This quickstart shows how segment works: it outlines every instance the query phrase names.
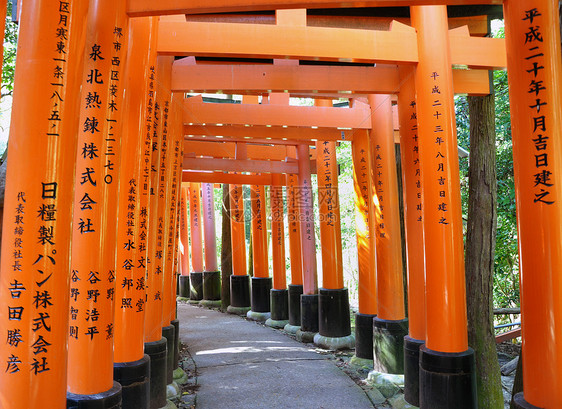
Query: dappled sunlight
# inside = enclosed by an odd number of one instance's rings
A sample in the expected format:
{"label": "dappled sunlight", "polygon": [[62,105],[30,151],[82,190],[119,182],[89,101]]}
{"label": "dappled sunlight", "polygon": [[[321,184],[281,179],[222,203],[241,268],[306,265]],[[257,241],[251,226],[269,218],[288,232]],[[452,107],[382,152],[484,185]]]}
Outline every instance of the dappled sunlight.
{"label": "dappled sunlight", "polygon": [[293,347],[288,346],[284,346],[266,347],[262,348],[254,346],[239,346],[237,347],[229,347],[214,349],[199,351],[196,354],[197,356],[202,355],[227,354],[255,353],[278,352],[310,352],[307,348],[295,346]]}

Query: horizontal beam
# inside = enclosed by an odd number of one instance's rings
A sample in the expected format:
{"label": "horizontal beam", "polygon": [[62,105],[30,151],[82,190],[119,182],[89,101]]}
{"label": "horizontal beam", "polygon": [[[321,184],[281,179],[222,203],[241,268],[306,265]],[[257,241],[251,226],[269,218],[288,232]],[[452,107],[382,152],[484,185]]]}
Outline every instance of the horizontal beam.
{"label": "horizontal beam", "polygon": [[[305,93],[328,93],[393,94],[399,92],[400,83],[397,66],[357,67],[333,66],[310,66],[302,65],[290,66],[261,64],[251,65],[188,65],[174,62],[172,70],[172,92],[209,93],[222,92],[228,94],[264,94],[274,92]],[[453,70],[454,92],[460,94],[481,95],[490,94],[490,82],[487,70]]]}
{"label": "horizontal beam", "polygon": [[287,162],[260,160],[221,159],[197,158],[184,158],[183,163],[183,170],[211,171],[241,172],[262,173],[298,173],[298,164],[295,162]]}
{"label": "horizontal beam", "polygon": [[[216,158],[234,159],[237,142],[222,142],[202,141],[184,140],[184,155],[189,156],[206,156]],[[247,143],[247,158],[257,160],[266,160],[283,161],[288,157],[296,158],[296,150],[295,146],[273,146],[259,145]],[[316,160],[316,149],[310,149],[310,155],[312,160]]]}
{"label": "horizontal beam", "polygon": [[334,128],[370,129],[370,111],[366,105],[359,108],[340,108],[301,106],[238,104],[225,104],[205,103],[199,98],[189,98],[184,101],[184,110],[183,117],[184,123],[199,124],[214,124],[276,126]]}
{"label": "horizontal beam", "polygon": [[190,135],[184,136],[184,140],[189,141],[217,142],[247,142],[267,144],[275,145],[294,146],[301,144],[314,145],[316,141],[306,140],[290,140],[268,139],[237,137],[209,136],[197,135],[188,134]]}
{"label": "horizontal beam", "polygon": [[227,13],[231,12],[305,8],[311,9],[316,8],[385,7],[395,7],[415,5],[475,5],[490,4],[501,5],[503,0],[364,0],[358,1],[322,0],[209,0],[128,0],[128,16],[170,15],[175,14]]}
{"label": "horizontal beam", "polygon": [[202,172],[184,171],[182,174],[182,182],[214,183],[234,184],[243,185],[272,185],[272,179],[271,174],[257,175],[253,175],[235,174],[219,172]]}
{"label": "horizontal beam", "polygon": [[[249,138],[256,139],[265,139],[269,143],[274,143],[273,140],[286,141],[294,140],[293,145],[300,141],[321,140],[333,140],[350,139],[353,131],[327,128],[305,128],[274,126],[270,127],[264,126],[251,126],[229,125],[218,126],[217,125],[184,125],[184,135],[211,136],[220,136],[234,138],[241,140]],[[270,142],[267,138],[271,138]]]}

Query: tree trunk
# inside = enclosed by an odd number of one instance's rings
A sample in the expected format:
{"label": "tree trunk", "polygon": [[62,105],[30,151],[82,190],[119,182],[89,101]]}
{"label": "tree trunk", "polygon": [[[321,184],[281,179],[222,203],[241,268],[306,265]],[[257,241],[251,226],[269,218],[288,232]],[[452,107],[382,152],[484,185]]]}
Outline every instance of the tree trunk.
{"label": "tree trunk", "polygon": [[497,195],[496,172],[494,94],[482,97],[468,97],[470,121],[470,149],[468,221],[467,230],[465,268],[466,272],[468,327],[469,344],[475,351],[477,377],[478,407],[489,409],[504,409],[500,372],[493,330],[493,293],[492,295],[496,230]]}
{"label": "tree trunk", "polygon": [[221,249],[221,310],[226,311],[226,310],[230,304],[230,277],[232,274],[232,255],[231,236],[230,213],[230,207],[229,184],[223,184],[222,211],[222,234],[221,238],[222,242]]}
{"label": "tree trunk", "polygon": [[510,404],[510,409],[517,409],[514,400],[515,395],[520,392],[523,392],[523,351],[521,350],[519,357],[518,364],[516,369],[516,373],[512,390],[512,396]]}

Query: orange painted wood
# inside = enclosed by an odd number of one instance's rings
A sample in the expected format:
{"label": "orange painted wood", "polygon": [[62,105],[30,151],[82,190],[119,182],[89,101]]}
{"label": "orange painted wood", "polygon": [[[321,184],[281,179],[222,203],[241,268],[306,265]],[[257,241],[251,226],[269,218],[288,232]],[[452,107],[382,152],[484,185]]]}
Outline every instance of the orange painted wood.
{"label": "orange painted wood", "polygon": [[326,128],[284,127],[287,125],[279,126],[249,126],[231,125],[219,126],[206,124],[204,125],[184,125],[184,133],[189,141],[191,135],[221,136],[225,139],[229,138],[239,140],[246,140],[250,138],[255,142],[260,141],[263,143],[281,144],[281,143],[293,145],[303,143],[314,144],[308,140],[328,140],[351,139],[353,132],[350,130],[345,130]]}
{"label": "orange painted wood", "polygon": [[[115,227],[118,177],[120,158],[119,151],[121,112],[119,93],[123,94],[123,84],[110,78],[120,78],[121,67],[125,64],[125,53],[118,53],[123,65],[115,66],[111,63],[114,57],[115,27],[121,25],[123,37],[127,37],[127,26],[122,27],[123,20],[119,13],[124,13],[124,1],[96,0],[91,2],[87,20],[84,62],[80,100],[79,126],[74,193],[74,206],[71,241],[72,245],[70,271],[71,276],[70,319],[69,326],[75,331],[68,339],[68,392],[85,395],[96,394],[108,391],[113,387],[114,304],[116,231]],[[117,87],[114,97],[110,93],[110,85]],[[110,104],[115,104],[115,110],[110,109]],[[98,95],[93,101],[92,95]]]}
{"label": "orange painted wood", "polygon": [[[196,65],[174,64],[172,78],[172,90],[186,92],[223,92],[237,94],[274,92],[307,93],[334,93],[391,94],[399,91],[400,85],[397,66],[385,65],[374,67],[316,66],[244,65]],[[490,94],[490,82],[487,70],[464,70],[458,69],[453,71],[455,93],[474,95]]]}
{"label": "orange painted wood", "polygon": [[404,202],[405,236],[407,259],[409,336],[418,340],[425,340],[426,333],[425,328],[426,317],[425,312],[425,279],[424,256],[423,221],[421,168],[419,160],[418,126],[416,104],[415,71],[404,66],[401,70],[402,83],[401,91],[398,95],[398,106],[400,130],[400,141],[402,161],[402,175]]}
{"label": "orange painted wood", "polygon": [[181,256],[181,275],[188,276],[190,271],[189,242],[188,215],[187,211],[188,195],[188,191],[189,187],[186,183],[182,183],[181,191],[180,214],[180,235],[183,247],[183,253]]}
{"label": "orange painted wood", "polygon": [[374,232],[376,245],[378,317],[385,320],[401,320],[405,318],[401,243],[399,206],[395,151],[393,129],[391,100],[389,96],[379,95],[371,95],[369,100],[373,114],[371,118],[373,126],[370,137],[370,144],[376,195],[375,202],[374,222],[376,226]]}
{"label": "orange painted wood", "polygon": [[204,158],[185,158],[183,161],[183,168],[187,170],[205,170],[214,171],[218,170],[236,172],[272,173],[293,173],[297,171],[297,165],[293,163],[289,163],[280,161],[256,160],[247,159],[243,160],[239,159],[226,159]]}
{"label": "orange painted wood", "polygon": [[302,241],[300,221],[300,209],[298,191],[298,174],[286,174],[287,196],[287,215],[289,235],[290,264],[291,278],[291,284],[298,285],[303,285]]}
{"label": "orange painted wood", "polygon": [[369,129],[368,110],[364,108],[338,108],[298,106],[245,104],[228,104],[204,103],[200,98],[187,98],[184,104],[184,122],[198,124],[218,124],[276,126],[323,127]]}
{"label": "orange painted wood", "polygon": [[316,294],[318,292],[316,250],[316,243],[314,223],[313,201],[313,197],[308,147],[300,144],[297,148],[298,172],[298,185],[295,191],[296,206],[298,206],[300,211],[299,218],[301,237],[303,280],[303,294],[308,295]]}
{"label": "orange painted wood", "polygon": [[419,149],[419,156],[421,165],[423,204],[426,274],[426,346],[434,351],[458,353],[468,350],[465,281],[458,156],[452,86],[452,72],[449,52],[443,51],[448,49],[447,26],[446,22],[447,14],[445,6],[411,7],[412,20],[418,31],[420,59],[416,72],[416,85]]}
{"label": "orange painted wood", "polygon": [[216,237],[215,216],[214,199],[213,184],[209,183],[202,183],[202,210],[204,238],[205,271],[218,271],[217,253],[216,246]]}
{"label": "orange painted wood", "polygon": [[[154,18],[131,19],[124,88],[130,90],[126,93],[123,107],[122,152],[127,152],[122,156],[120,174],[119,205],[117,223],[117,250],[115,276],[115,298],[114,314],[115,318],[114,329],[114,362],[131,362],[141,359],[144,354],[144,328],[146,288],[146,270],[139,261],[140,227],[142,210],[139,199],[140,187],[139,179],[142,156],[142,139],[139,135],[145,131],[146,109],[150,54],[149,47],[153,30]],[[131,308],[127,308],[129,298],[131,302]],[[121,307],[125,298],[125,307]]]}
{"label": "orange painted wood", "polygon": [[[226,158],[231,159],[235,157],[236,142],[220,142],[184,140],[184,151],[187,156],[195,155],[196,156],[204,156],[218,158]],[[256,145],[248,143],[247,148],[248,159],[283,161],[289,156],[288,151],[288,146],[278,145],[279,146]],[[316,150],[311,150],[311,159],[316,160]]]}
{"label": "orange painted wood", "polygon": [[286,270],[285,245],[284,212],[284,202],[283,185],[285,185],[285,176],[278,174],[272,176],[272,183],[270,187],[271,225],[272,258],[273,276],[273,289],[282,290],[287,289]]}
{"label": "orange painted wood", "polygon": [[269,277],[268,249],[267,230],[266,205],[265,187],[262,185],[253,185],[251,188],[251,223],[253,260],[253,271],[254,277],[263,278]]}
{"label": "orange painted wood", "polygon": [[519,240],[523,361],[524,399],[531,405],[548,409],[560,407],[562,403],[562,375],[559,369],[562,364],[561,339],[558,334],[562,319],[562,297],[559,290],[562,283],[561,269],[562,261],[561,234],[560,230],[562,194],[560,183],[562,173],[561,140],[562,74],[558,3],[553,0],[517,1],[507,0],[504,7],[506,18],[506,38],[508,49],[509,86],[511,105],[515,186]]}
{"label": "orange painted wood", "polygon": [[184,171],[182,175],[182,182],[216,183],[259,185],[271,185],[272,178],[270,177],[275,174],[249,175],[218,172],[208,172]]}
{"label": "orange painted wood", "polygon": [[[59,2],[27,1],[21,16],[18,57],[14,81],[13,108],[8,145],[10,152],[7,165],[1,259],[0,294],[2,337],[0,352],[4,365],[0,375],[0,408],[29,408],[45,406],[66,407],[67,354],[70,256],[74,171],[76,157],[80,92],[88,2],[77,2],[65,13],[66,27],[60,23]],[[60,61],[63,52],[57,52],[57,40],[54,35],[57,28],[69,30],[62,44],[67,61]],[[59,66],[66,74],[66,82],[53,76]]]}
{"label": "orange painted wood", "polygon": [[191,223],[190,222],[191,240],[191,257],[193,272],[202,273],[204,269],[203,262],[203,247],[201,201],[201,183],[190,183],[189,188],[189,200]]}
{"label": "orange painted wood", "polygon": [[230,216],[231,230],[232,262],[232,270],[234,275],[247,275],[246,256],[244,205],[243,191],[241,185],[229,185],[230,201]]}
{"label": "orange painted wood", "polygon": [[521,328],[517,328],[519,329],[512,330],[495,336],[495,340],[496,344],[497,344],[517,338],[522,336],[522,332]]}
{"label": "orange painted wood", "polygon": [[377,315],[377,297],[376,266],[371,264],[371,244],[369,222],[371,215],[369,211],[369,187],[371,179],[371,156],[368,131],[361,132],[363,133],[358,132],[351,144],[352,152],[355,201],[355,218],[357,242],[358,260],[358,285],[359,313]]}
{"label": "orange painted wood", "polygon": [[270,0],[266,1],[252,0],[232,0],[226,3],[222,0],[162,0],[157,3],[149,0],[128,0],[128,11],[130,16],[147,15],[189,14],[237,12],[242,11],[255,11],[279,9],[318,8],[381,7],[396,6],[425,5],[429,4],[440,5],[502,4],[502,0],[373,0],[351,1],[342,2],[341,0]]}

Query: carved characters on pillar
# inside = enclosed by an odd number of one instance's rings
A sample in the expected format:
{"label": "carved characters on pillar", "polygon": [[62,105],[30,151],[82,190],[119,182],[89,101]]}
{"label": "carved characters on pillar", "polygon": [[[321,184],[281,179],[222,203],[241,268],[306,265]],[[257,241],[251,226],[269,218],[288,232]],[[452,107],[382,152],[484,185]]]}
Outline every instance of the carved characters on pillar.
{"label": "carved characters on pillar", "polygon": [[415,193],[417,201],[416,202],[416,210],[417,216],[416,221],[421,223],[423,220],[422,197],[421,180],[421,175],[419,155],[418,133],[416,101],[412,100],[409,105],[410,111],[410,119],[407,125],[410,127],[411,137],[413,141],[412,148],[413,152],[412,161],[413,168],[415,171],[415,183],[416,189]]}

